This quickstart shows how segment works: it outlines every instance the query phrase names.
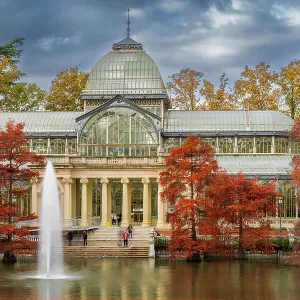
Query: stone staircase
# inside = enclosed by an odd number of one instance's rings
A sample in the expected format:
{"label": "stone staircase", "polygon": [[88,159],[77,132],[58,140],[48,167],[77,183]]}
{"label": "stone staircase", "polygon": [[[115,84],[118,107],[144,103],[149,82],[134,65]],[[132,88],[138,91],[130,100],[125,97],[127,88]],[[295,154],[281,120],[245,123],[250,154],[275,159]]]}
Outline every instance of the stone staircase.
{"label": "stone staircase", "polygon": [[115,257],[138,258],[148,258],[149,247],[129,247],[131,248],[123,247],[105,247],[89,246],[83,247],[85,246],[65,246],[63,249],[64,257],[96,257],[100,258],[111,257],[117,258]]}
{"label": "stone staircase", "polygon": [[[93,232],[90,231],[88,234],[88,246],[109,247],[117,247],[121,244],[123,247],[122,235],[123,231],[127,228],[123,227],[114,226],[110,227],[101,227]],[[135,247],[149,247],[149,235],[151,228],[149,227],[139,227],[137,226],[133,228],[132,238],[128,238],[128,245]]]}

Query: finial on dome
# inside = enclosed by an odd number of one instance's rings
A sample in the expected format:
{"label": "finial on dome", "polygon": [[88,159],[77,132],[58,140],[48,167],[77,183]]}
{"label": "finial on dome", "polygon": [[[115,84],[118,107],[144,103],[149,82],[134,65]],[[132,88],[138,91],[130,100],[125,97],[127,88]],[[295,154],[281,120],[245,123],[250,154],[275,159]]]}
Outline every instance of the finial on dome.
{"label": "finial on dome", "polygon": [[127,37],[130,37],[130,23],[129,14],[130,10],[128,7],[128,21],[126,22],[127,24]]}

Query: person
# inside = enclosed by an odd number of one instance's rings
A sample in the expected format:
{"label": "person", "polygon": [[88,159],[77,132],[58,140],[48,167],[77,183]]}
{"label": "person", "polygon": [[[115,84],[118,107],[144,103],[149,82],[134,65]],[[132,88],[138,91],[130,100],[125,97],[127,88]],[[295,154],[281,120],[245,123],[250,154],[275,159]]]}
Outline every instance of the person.
{"label": "person", "polygon": [[113,215],[113,225],[116,226],[117,224],[117,215],[115,212]]}
{"label": "person", "polygon": [[123,244],[124,242],[124,247],[127,246],[128,248],[128,240],[129,234],[127,230],[125,230],[122,234]]}
{"label": "person", "polygon": [[68,243],[69,246],[71,246],[73,237],[72,231],[69,231],[67,235]]}
{"label": "person", "polygon": [[87,239],[88,235],[86,229],[84,229],[83,234],[84,247],[85,246],[87,246]]}
{"label": "person", "polygon": [[118,226],[120,226],[122,218],[122,216],[121,212],[118,212],[117,216],[117,220]]}
{"label": "person", "polygon": [[127,229],[128,233],[128,234],[130,237],[131,238],[132,238],[132,234],[133,228],[131,224],[130,223]]}
{"label": "person", "polygon": [[116,221],[116,215],[114,211],[112,211],[111,216],[111,225],[114,226]]}

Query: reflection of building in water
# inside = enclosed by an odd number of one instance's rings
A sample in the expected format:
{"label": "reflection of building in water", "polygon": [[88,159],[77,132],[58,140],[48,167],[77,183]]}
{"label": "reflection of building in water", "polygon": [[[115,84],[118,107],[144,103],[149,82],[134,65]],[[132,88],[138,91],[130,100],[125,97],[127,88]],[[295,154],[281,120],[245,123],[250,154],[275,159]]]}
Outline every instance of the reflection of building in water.
{"label": "reflection of building in water", "polygon": [[[234,174],[242,171],[249,177],[258,177],[264,181],[278,180],[283,196],[283,215],[286,220],[293,220],[299,217],[299,208],[295,196],[295,189],[290,181],[290,168],[291,154],[300,152],[300,144],[291,144],[287,132],[292,124],[292,120],[284,114],[274,111],[186,111],[172,110],[160,72],[154,60],[143,50],[143,45],[128,37],[113,45],[112,50],[99,59],[92,69],[84,91],[81,96],[84,101],[84,112],[46,112],[0,113],[0,120],[2,129],[9,119],[26,124],[25,130],[29,140],[27,147],[32,151],[45,155],[54,163],[59,181],[62,211],[65,219],[81,217],[82,226],[86,226],[89,218],[100,217],[103,227],[108,225],[111,211],[121,212],[123,225],[131,223],[137,225],[163,227],[165,222],[164,218],[167,208],[160,200],[161,186],[156,182],[160,172],[164,167],[164,157],[170,148],[183,144],[187,136],[191,134],[201,136],[204,144],[208,143],[214,147],[219,165]],[[39,179],[31,180],[31,188],[23,208],[25,214],[29,210],[38,213],[43,172],[41,168]]]}

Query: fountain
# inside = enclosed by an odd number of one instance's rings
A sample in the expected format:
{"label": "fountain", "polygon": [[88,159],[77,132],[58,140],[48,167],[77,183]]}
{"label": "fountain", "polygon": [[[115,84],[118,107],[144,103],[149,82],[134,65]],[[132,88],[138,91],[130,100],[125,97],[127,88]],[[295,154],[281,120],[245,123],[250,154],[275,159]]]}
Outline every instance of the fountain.
{"label": "fountain", "polygon": [[62,242],[62,230],[60,206],[58,186],[54,169],[52,163],[48,161],[43,181],[40,214],[40,236],[39,249],[38,270],[40,278],[49,279],[56,279],[64,277],[63,265]]}

